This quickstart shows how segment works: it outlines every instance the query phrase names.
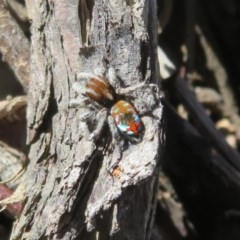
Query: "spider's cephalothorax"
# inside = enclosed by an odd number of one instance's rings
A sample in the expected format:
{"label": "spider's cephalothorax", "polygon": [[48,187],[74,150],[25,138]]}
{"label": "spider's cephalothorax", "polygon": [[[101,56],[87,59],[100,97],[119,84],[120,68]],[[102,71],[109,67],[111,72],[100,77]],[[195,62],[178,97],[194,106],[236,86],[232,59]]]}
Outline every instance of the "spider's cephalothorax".
{"label": "spider's cephalothorax", "polygon": [[71,101],[71,106],[79,106],[85,109],[83,113],[80,117],[82,121],[93,121],[92,116],[97,120],[96,124],[95,129],[90,132],[83,129],[84,132],[88,134],[90,138],[98,136],[103,126],[107,119],[109,124],[110,129],[114,138],[118,132],[129,141],[134,143],[139,142],[142,138],[144,130],[144,127],[140,117],[139,116],[132,105],[128,102],[120,98],[116,95],[112,86],[110,83],[115,81],[115,74],[109,74],[108,79],[102,76],[98,74],[84,73],[80,73],[79,76],[80,79],[87,78],[87,83],[83,86],[81,86],[81,82],[76,82],[73,87],[76,92],[80,93],[79,98]]}
{"label": "spider's cephalothorax", "polygon": [[90,100],[97,102],[99,104],[104,107],[109,107],[112,105],[113,105],[115,98],[114,93],[112,87],[108,81],[103,77],[99,76],[94,77],[90,78],[86,85],[86,94]]}

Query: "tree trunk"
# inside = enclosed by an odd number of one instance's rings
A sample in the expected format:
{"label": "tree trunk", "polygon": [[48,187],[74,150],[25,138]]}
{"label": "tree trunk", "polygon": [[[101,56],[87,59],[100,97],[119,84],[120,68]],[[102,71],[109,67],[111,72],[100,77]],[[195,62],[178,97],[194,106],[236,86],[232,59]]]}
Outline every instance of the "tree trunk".
{"label": "tree trunk", "polygon": [[[159,161],[162,154],[162,108],[159,100],[158,87],[150,88],[149,83],[158,84],[157,76],[156,51],[156,0],[139,0],[131,1],[111,0],[107,1],[99,0],[72,0],[46,1],[40,0],[34,1],[28,0],[27,5],[30,19],[32,19],[31,60],[31,68],[32,78],[29,89],[28,111],[27,115],[28,123],[29,164],[27,171],[25,208],[14,227],[11,239],[116,239],[150,239],[151,233],[151,226],[154,215],[157,186]],[[131,94],[131,102],[137,110],[146,109],[149,114],[141,116],[145,129],[144,137],[140,143],[134,145],[129,143],[128,147],[123,150],[121,159],[115,173],[110,172],[108,167],[113,161],[115,152],[104,153],[106,142],[102,139],[109,139],[110,131],[106,128],[99,141],[90,141],[83,136],[79,127],[78,109],[69,109],[69,103],[74,94],[72,90],[72,85],[76,80],[77,72],[93,72],[98,65],[105,69],[112,67],[117,70],[119,85],[123,87],[134,86],[145,80],[145,88],[133,90]]]}

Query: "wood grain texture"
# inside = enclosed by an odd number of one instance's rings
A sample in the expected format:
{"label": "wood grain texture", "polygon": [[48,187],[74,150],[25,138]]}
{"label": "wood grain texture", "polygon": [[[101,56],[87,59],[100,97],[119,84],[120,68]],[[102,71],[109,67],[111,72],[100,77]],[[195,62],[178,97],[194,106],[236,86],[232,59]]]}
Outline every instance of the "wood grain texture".
{"label": "wood grain texture", "polygon": [[2,56],[2,60],[8,63],[18,80],[22,85],[26,93],[28,89],[30,70],[29,65],[30,59],[29,42],[28,40],[18,25],[5,7],[4,5],[4,1],[0,1],[0,52]]}
{"label": "wood grain texture", "polygon": [[[27,170],[26,194],[27,198],[25,207],[14,228],[11,239],[139,239],[150,239],[151,233],[151,227],[155,211],[158,170],[159,161],[162,154],[163,133],[161,127],[162,109],[157,88],[155,92],[147,85],[151,82],[159,85],[156,76],[156,0],[119,1],[115,0],[105,1],[66,0],[50,1],[36,0],[38,1],[27,1],[29,16],[32,20],[32,63],[32,79],[29,90],[28,121],[28,141],[30,145],[29,159],[30,163]],[[127,87],[134,86],[145,80],[146,86],[131,93],[131,101],[137,109],[149,109],[151,114],[142,117],[146,130],[143,140],[139,144],[131,145],[125,150],[115,175],[108,171],[108,167],[116,158],[116,151],[105,153],[103,151],[110,133],[106,127],[97,141],[90,141],[83,137],[79,129],[78,109],[69,109],[69,101],[74,95],[71,86],[76,80],[76,74],[81,71],[92,72],[98,65],[106,69],[114,66],[119,76],[115,86]]]}

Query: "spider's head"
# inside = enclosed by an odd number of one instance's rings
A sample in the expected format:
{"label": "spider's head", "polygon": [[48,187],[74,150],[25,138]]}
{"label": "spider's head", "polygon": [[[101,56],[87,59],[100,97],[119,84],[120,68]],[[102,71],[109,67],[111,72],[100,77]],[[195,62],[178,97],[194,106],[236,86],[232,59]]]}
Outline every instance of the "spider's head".
{"label": "spider's head", "polygon": [[95,78],[91,78],[87,84],[86,87],[86,94],[89,98],[91,100],[96,102],[101,105],[105,107],[109,107],[112,106],[115,100],[115,95],[112,87],[106,79],[100,76],[96,76]]}

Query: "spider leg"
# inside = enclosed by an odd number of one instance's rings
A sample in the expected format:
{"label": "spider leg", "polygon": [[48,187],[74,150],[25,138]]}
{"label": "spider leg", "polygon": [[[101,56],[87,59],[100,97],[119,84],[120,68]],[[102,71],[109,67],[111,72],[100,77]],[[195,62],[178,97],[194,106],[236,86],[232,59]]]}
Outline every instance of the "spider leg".
{"label": "spider leg", "polygon": [[107,117],[108,114],[107,109],[104,108],[100,110],[96,115],[95,119],[97,119],[97,123],[96,127],[93,131],[92,133],[91,131],[90,138],[92,140],[94,140],[100,136],[98,135],[100,135],[105,123],[106,123]]}
{"label": "spider leg", "polygon": [[98,75],[94,73],[80,72],[82,73],[78,73],[77,75],[77,79],[81,81],[81,80],[85,79],[89,79],[94,78],[99,80],[100,82],[101,80],[102,79],[98,76],[102,76],[103,75]]}
{"label": "spider leg", "polygon": [[86,90],[85,84],[82,83],[78,81],[78,82],[73,83],[72,88],[76,93],[81,94],[85,94]]}
{"label": "spider leg", "polygon": [[109,67],[108,71],[107,72],[107,76],[109,83],[113,86],[117,85],[116,84],[116,80],[117,76],[115,69],[113,67]]}
{"label": "spider leg", "polygon": [[116,125],[112,116],[110,114],[108,117],[108,124],[111,132],[112,138],[112,140],[115,145],[121,141],[121,137],[118,131],[118,129]]}
{"label": "spider leg", "polygon": [[[98,138],[102,130],[107,118],[107,112],[103,110],[102,110],[96,114],[97,113],[93,110],[90,110],[86,108],[84,108],[82,112],[79,116],[79,126],[78,124],[81,133],[83,137],[90,141],[95,140]],[[94,121],[96,119],[98,119],[97,125],[95,126]],[[96,127],[94,128],[96,129],[91,129],[92,127]],[[89,127],[89,125],[90,126],[90,130]]]}
{"label": "spider leg", "polygon": [[85,107],[86,108],[82,108],[81,110],[81,114],[80,112],[79,117],[80,121],[85,122],[89,121],[93,121],[94,118],[96,114],[94,110],[91,110]]}
{"label": "spider leg", "polygon": [[123,87],[119,87],[117,90],[116,88],[116,93],[120,95],[130,95],[130,93],[139,89],[144,88],[153,88],[157,89],[157,85],[155,84],[149,84],[144,81],[145,82],[142,82],[133,86],[122,88]]}
{"label": "spider leg", "polygon": [[81,84],[81,82],[75,82],[72,86],[73,91],[77,93],[78,96],[73,99],[70,100],[69,107],[72,108],[80,108],[85,107],[88,100],[88,98],[84,95],[86,91],[86,88],[84,84]]}
{"label": "spider leg", "polygon": [[117,78],[117,74],[114,68],[113,67],[109,67],[107,74],[108,79],[111,85],[115,87],[115,90],[117,94],[122,95],[130,95],[130,93],[139,89],[148,87],[149,88],[153,88],[158,89],[157,84],[148,83],[147,80],[145,80],[142,82],[133,86],[127,87],[120,87],[116,80]]}
{"label": "spider leg", "polygon": [[108,116],[108,124],[111,132],[112,138],[112,142],[111,146],[113,149],[114,147],[112,157],[113,155],[112,161],[109,163],[108,168],[111,173],[118,164],[122,157],[122,151],[120,141],[121,143],[121,138],[118,131],[117,127],[112,116]]}
{"label": "spider leg", "polygon": [[82,108],[86,107],[86,102],[88,99],[86,97],[82,96],[74,99],[71,99],[69,105],[70,108]]}
{"label": "spider leg", "polygon": [[88,127],[87,123],[84,121],[80,121],[78,126],[81,132],[81,135],[88,140],[91,141],[90,134],[91,136],[91,134]]}

